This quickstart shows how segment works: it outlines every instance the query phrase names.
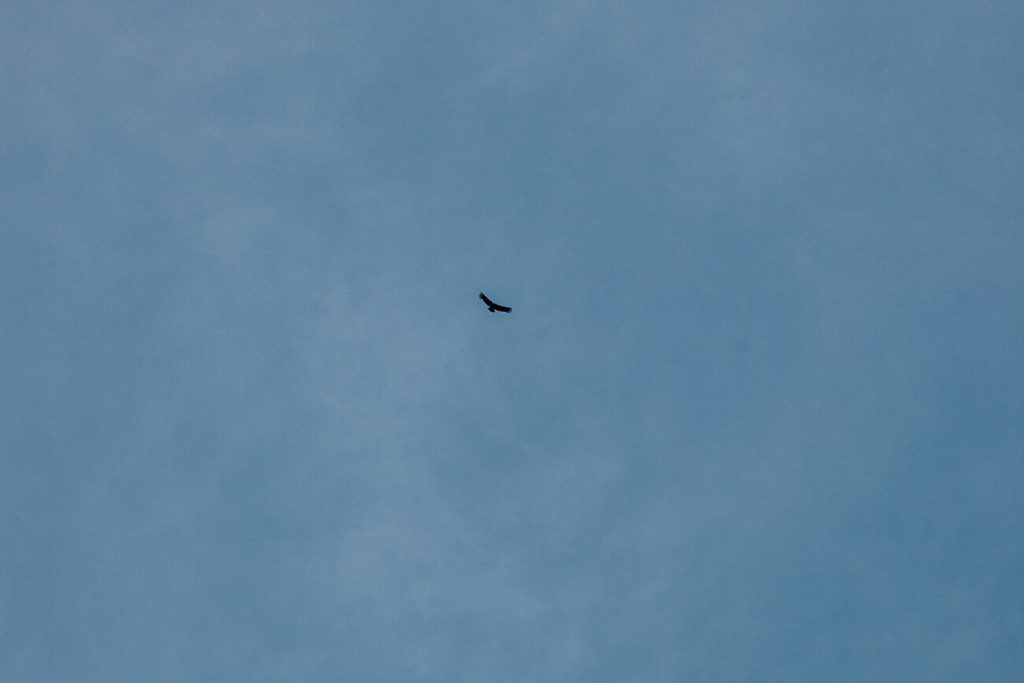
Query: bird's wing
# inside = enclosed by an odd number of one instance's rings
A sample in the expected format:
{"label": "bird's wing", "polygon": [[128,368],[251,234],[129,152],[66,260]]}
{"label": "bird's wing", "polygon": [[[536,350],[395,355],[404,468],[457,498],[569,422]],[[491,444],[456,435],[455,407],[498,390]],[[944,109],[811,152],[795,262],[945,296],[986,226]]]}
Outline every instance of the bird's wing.
{"label": "bird's wing", "polygon": [[494,305],[494,303],[487,297],[482,293],[479,293],[479,298],[485,302],[489,307]]}
{"label": "bird's wing", "polygon": [[511,311],[511,308],[509,307],[496,304],[493,304],[495,310],[507,313]]}

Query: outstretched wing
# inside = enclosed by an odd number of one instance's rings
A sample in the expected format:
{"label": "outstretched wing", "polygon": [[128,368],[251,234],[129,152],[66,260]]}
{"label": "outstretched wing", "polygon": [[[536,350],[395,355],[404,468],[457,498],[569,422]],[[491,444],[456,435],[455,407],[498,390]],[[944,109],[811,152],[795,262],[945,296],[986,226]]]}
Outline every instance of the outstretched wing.
{"label": "outstretched wing", "polygon": [[496,305],[485,295],[481,292],[478,297],[485,302],[484,303],[490,308]]}
{"label": "outstretched wing", "polygon": [[492,304],[494,310],[501,312],[508,313],[511,311],[511,308],[506,306],[496,304]]}

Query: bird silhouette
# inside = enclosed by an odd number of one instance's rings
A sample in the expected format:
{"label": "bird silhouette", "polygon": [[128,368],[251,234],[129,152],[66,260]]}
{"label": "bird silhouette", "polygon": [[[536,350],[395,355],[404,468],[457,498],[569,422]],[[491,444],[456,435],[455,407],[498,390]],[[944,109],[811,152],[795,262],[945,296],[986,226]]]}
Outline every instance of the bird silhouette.
{"label": "bird silhouette", "polygon": [[512,310],[510,307],[499,305],[490,300],[486,295],[481,292],[478,297],[487,305],[488,309],[492,313],[497,311],[499,312],[508,313]]}

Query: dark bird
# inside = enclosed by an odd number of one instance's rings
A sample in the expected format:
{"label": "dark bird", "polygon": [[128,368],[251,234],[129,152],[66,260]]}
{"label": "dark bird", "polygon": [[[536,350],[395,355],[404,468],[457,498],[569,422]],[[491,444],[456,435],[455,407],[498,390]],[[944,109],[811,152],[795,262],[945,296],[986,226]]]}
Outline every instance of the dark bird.
{"label": "dark bird", "polygon": [[490,300],[487,296],[480,292],[479,297],[487,306],[488,310],[492,313],[496,311],[505,313],[509,313],[511,310],[511,308],[497,304]]}

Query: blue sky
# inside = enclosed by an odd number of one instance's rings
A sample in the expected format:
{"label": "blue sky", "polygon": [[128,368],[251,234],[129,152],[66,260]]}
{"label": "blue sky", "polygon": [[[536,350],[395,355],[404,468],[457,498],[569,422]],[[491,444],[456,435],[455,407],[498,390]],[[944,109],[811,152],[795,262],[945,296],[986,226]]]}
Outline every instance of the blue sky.
{"label": "blue sky", "polygon": [[[0,679],[16,681],[879,681],[1011,681],[1024,667],[1024,308],[1024,127],[1024,6],[1014,2],[742,2],[352,3],[256,1],[207,3],[12,2],[1,12],[0,249]],[[511,316],[487,314],[477,292],[514,307]]]}

